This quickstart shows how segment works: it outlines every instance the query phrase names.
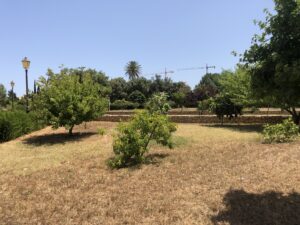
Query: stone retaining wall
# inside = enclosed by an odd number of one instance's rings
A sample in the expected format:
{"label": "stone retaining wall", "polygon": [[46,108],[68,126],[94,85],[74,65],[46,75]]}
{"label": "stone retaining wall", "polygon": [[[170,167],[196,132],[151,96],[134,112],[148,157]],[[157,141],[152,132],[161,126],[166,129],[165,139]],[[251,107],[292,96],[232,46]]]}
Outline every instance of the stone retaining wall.
{"label": "stone retaining wall", "polygon": [[[230,120],[229,118],[224,118],[224,123],[232,123],[253,124],[259,124],[272,123],[270,124],[278,123],[282,122],[285,119],[289,117],[287,116],[258,116],[252,115],[254,116],[241,116]],[[171,115],[169,116],[171,120],[172,121],[178,123],[194,123],[213,124],[220,123],[220,121],[216,116],[210,115],[202,115],[198,116],[192,115]],[[102,121],[107,121],[114,122],[127,121],[133,116],[129,115],[105,115],[97,120]]]}
{"label": "stone retaining wall", "polygon": [[[243,112],[244,115],[289,115],[286,111],[274,110],[270,110],[269,112],[267,111],[258,111],[254,112],[246,111]],[[188,111],[182,110],[184,111],[169,111],[168,114],[171,115],[200,115],[199,111],[195,110],[191,111],[193,110]],[[117,110],[115,111],[109,111],[108,114],[111,115],[130,115],[134,114],[134,110]],[[206,111],[201,114],[202,115],[213,115],[213,113]]]}

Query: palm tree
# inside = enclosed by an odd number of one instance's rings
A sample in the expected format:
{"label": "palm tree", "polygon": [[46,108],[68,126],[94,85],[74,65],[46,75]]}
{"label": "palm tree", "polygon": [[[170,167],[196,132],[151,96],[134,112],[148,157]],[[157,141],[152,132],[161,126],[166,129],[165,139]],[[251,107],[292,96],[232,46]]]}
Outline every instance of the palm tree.
{"label": "palm tree", "polygon": [[125,73],[129,78],[131,80],[139,77],[141,73],[141,66],[138,62],[134,61],[129,61],[125,67]]}

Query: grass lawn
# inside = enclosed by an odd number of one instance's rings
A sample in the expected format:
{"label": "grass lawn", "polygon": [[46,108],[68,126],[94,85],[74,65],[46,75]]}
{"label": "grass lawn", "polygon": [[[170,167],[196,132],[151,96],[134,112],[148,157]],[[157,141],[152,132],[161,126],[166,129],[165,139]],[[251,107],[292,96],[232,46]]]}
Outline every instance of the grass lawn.
{"label": "grass lawn", "polygon": [[[117,170],[107,169],[106,161],[112,154],[112,136],[116,124],[107,122],[90,122],[85,129],[84,125],[75,128],[76,135],[70,139],[63,128],[55,131],[48,128],[7,143],[0,144],[0,224],[160,224],[178,224],[182,225],[205,224],[256,224],[295,225],[300,223],[300,141],[284,144],[261,144],[260,136],[257,127],[249,126],[227,126],[223,127],[213,126],[202,126],[195,124],[180,124],[175,135],[176,148],[172,150],[152,144],[148,165]],[[104,136],[97,135],[98,127],[106,128],[107,132]]]}

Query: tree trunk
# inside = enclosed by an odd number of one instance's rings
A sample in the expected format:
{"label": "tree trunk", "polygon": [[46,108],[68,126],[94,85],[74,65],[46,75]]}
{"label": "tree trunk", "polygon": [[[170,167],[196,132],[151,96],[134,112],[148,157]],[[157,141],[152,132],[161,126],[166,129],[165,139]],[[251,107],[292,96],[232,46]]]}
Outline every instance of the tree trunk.
{"label": "tree trunk", "polygon": [[73,135],[73,131],[74,125],[72,125],[69,129],[69,135],[72,136]]}
{"label": "tree trunk", "polygon": [[292,115],[292,119],[296,125],[300,126],[300,111],[299,113],[297,112],[295,107],[290,108],[292,109],[288,108],[284,109]]}

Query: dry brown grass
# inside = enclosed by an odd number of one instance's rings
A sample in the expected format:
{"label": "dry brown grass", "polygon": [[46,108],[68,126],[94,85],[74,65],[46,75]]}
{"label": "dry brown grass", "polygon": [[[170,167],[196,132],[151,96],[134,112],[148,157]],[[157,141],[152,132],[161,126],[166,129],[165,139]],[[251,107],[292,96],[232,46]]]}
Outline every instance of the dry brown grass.
{"label": "dry brown grass", "polygon": [[[247,126],[241,127],[230,126],[226,127],[191,125],[179,125],[176,135],[177,148],[170,150],[154,145],[151,150],[152,163],[138,167],[111,171],[104,162],[112,155],[112,134],[115,123],[93,122],[87,125],[87,130],[82,126],[76,128],[74,132],[82,132],[71,139],[60,134],[66,132],[62,129],[53,132],[49,127],[25,137],[0,145],[0,224],[189,224],[274,224],[278,225],[289,224],[300,224],[300,151],[299,142],[271,145],[263,145],[255,128]],[[104,127],[109,131],[102,137],[96,133],[98,127]]]}

